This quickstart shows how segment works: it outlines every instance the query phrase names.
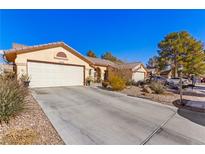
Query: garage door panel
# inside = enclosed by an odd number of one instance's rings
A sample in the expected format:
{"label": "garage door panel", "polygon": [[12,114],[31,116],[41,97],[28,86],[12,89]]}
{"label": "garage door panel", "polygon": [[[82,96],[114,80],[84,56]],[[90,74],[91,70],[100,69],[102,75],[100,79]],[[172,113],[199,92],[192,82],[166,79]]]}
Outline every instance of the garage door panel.
{"label": "garage door panel", "polygon": [[137,72],[133,73],[133,80],[137,82],[137,81],[141,81],[144,80],[145,74],[144,76],[144,72]]}
{"label": "garage door panel", "polygon": [[33,87],[47,87],[64,86],[68,86],[83,85],[84,81],[84,68],[80,66],[61,65],[55,64],[40,63],[34,62],[28,62],[28,73],[31,78],[31,81],[30,86]]}

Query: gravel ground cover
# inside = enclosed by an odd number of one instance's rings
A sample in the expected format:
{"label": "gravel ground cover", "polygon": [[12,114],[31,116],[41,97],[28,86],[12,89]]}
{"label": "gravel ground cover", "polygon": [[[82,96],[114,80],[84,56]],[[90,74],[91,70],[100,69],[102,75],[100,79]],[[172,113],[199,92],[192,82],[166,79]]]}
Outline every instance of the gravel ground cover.
{"label": "gravel ground cover", "polygon": [[29,103],[27,105],[27,109],[20,114],[10,120],[9,124],[2,123],[0,126],[0,143],[2,143],[2,138],[7,134],[10,132],[17,130],[17,132],[20,130],[31,130],[35,131],[37,135],[37,139],[31,144],[44,145],[53,145],[60,144],[60,145],[64,144],[64,143],[52,125],[47,117],[44,113],[39,105],[34,99],[32,96],[33,95],[29,95],[27,99],[29,99]]}
{"label": "gravel ground cover", "polygon": [[[143,98],[152,100],[156,102],[168,105],[172,105],[173,106],[175,101],[179,100],[180,98],[180,97],[176,90],[172,90],[170,89],[166,90],[164,94],[159,94],[147,93],[143,92],[143,91],[141,87],[134,86],[130,86],[122,91],[121,92],[130,96]],[[184,90],[183,95],[183,99],[187,100],[200,101],[205,101],[205,93],[196,92],[196,90],[187,89],[189,90]]]}

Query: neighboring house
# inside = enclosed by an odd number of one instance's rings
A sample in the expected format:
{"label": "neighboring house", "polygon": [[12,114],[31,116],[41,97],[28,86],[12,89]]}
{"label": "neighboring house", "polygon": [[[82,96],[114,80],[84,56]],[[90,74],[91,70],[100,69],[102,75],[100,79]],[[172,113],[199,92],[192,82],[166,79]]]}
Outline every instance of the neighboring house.
{"label": "neighboring house", "polygon": [[131,71],[131,79],[136,82],[139,81],[140,81],[144,80],[147,75],[147,71],[143,64],[139,62],[132,62],[134,63],[129,63],[121,64],[117,67],[120,69],[124,69],[127,70],[127,69]]}
{"label": "neighboring house", "polygon": [[103,81],[105,77],[106,79],[106,73],[108,69],[108,67],[114,68],[120,70],[118,69],[125,70],[130,70],[130,79],[135,81],[136,82],[142,80],[144,80],[147,74],[146,68],[145,68],[143,64],[138,62],[128,63],[120,64],[116,64],[108,60],[97,58],[87,57],[87,59],[91,61],[95,66],[96,67],[100,69],[101,71],[101,78]]}
{"label": "neighboring house", "polygon": [[160,72],[160,76],[164,77],[169,79],[170,78],[173,76],[172,72],[169,68],[169,70],[164,70]]}
{"label": "neighboring house", "polygon": [[13,48],[9,50],[5,50],[5,56],[8,62],[14,63],[16,73],[18,78],[20,78],[22,74],[27,74],[31,77],[30,87],[45,87],[64,86],[68,86],[85,85],[86,78],[90,77],[96,78],[96,73],[100,71],[101,76],[101,80],[104,80],[108,71],[108,67],[111,67],[119,69],[129,69],[132,74],[131,79],[137,81],[142,80],[146,77],[147,72],[142,63],[135,63],[121,64],[119,65],[107,60],[95,58],[85,57],[77,51],[66,44],[62,42],[55,42],[57,43],[52,43],[40,45],[32,46],[27,46],[19,44],[13,44]]}
{"label": "neighboring house", "polygon": [[147,70],[148,76],[154,76],[159,74],[159,72],[157,68],[151,67],[147,67],[146,70]]}

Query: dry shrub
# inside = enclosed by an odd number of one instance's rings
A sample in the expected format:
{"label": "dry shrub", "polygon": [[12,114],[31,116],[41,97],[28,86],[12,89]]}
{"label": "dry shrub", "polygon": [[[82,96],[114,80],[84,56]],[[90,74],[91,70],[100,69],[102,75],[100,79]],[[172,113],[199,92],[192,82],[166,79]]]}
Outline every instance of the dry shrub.
{"label": "dry shrub", "polygon": [[163,94],[165,92],[165,88],[163,84],[159,82],[151,82],[150,87],[156,94]]}
{"label": "dry shrub", "polygon": [[110,84],[113,90],[118,91],[123,90],[126,86],[124,79],[123,79],[119,76],[114,76],[110,77]]}
{"label": "dry shrub", "polygon": [[11,117],[13,117],[19,113],[24,109],[25,109],[26,97],[28,93],[28,89],[26,88],[22,85],[15,79],[7,76],[1,76],[0,79],[0,123],[4,122],[7,123],[8,123]]}
{"label": "dry shrub", "polygon": [[114,76],[118,76],[123,79],[126,83],[132,82],[132,71],[128,69],[118,69],[110,67],[108,67],[108,78],[110,81],[110,77]]}
{"label": "dry shrub", "polygon": [[108,77],[109,82],[112,88],[112,90],[118,91],[123,90],[126,86],[126,84],[129,78],[128,76],[129,72],[128,74],[127,70],[117,69],[112,68],[108,68],[109,73],[107,74],[109,74]]}
{"label": "dry shrub", "polygon": [[28,145],[35,144],[35,143],[39,136],[37,132],[35,130],[26,128],[24,129],[14,129],[5,134],[2,138],[2,144],[11,145]]}
{"label": "dry shrub", "polygon": [[6,73],[0,74],[0,80],[9,80],[7,79],[11,80],[15,80],[16,79],[16,75],[15,72],[10,72]]}

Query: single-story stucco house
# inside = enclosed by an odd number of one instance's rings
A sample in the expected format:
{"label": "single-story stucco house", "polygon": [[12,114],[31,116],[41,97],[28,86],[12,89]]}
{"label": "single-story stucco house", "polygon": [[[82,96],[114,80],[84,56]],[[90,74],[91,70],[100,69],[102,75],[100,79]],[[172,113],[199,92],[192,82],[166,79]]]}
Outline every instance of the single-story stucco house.
{"label": "single-story stucco house", "polygon": [[124,68],[131,69],[133,73],[133,78],[132,79],[137,81],[145,78],[146,74],[146,70],[142,63],[136,63],[117,65],[110,61],[96,58],[85,57],[77,51],[63,42],[54,42],[56,43],[42,44],[44,45],[27,46],[19,44],[13,44],[13,48],[8,50],[4,50],[6,60],[15,65],[14,69],[16,73],[18,78],[20,78],[22,74],[26,74],[31,78],[30,87],[43,87],[66,86],[85,85],[86,78],[90,77],[95,78],[96,74],[96,70],[100,70],[101,74],[101,79],[103,80],[108,67]]}
{"label": "single-story stucco house", "polygon": [[163,70],[160,72],[160,76],[170,79],[172,76],[173,78],[173,73],[171,69],[167,69],[169,70]]}
{"label": "single-story stucco house", "polygon": [[[117,64],[108,60],[98,58],[88,57],[86,58],[91,61],[94,64],[95,68],[99,68],[101,71],[101,78],[103,81],[106,77],[106,74],[108,70],[109,67],[117,69],[128,70],[130,70],[131,74],[131,75],[130,79],[136,82],[142,80],[144,80],[147,75],[147,71],[143,64],[138,62],[129,63]],[[97,73],[96,71],[95,73]]]}

